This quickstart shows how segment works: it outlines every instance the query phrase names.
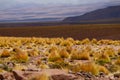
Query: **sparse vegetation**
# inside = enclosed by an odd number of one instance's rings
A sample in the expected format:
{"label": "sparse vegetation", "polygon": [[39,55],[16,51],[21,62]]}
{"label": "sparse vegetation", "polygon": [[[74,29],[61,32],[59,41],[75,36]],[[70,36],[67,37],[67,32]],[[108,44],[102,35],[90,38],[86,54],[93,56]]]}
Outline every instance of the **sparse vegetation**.
{"label": "sparse vegetation", "polygon": [[[58,69],[66,71],[67,73],[71,71],[72,73],[85,72],[90,73],[93,75],[99,75],[101,72],[107,75],[108,75],[114,72],[119,72],[120,70],[120,60],[119,56],[120,48],[120,41],[118,40],[101,40],[93,39],[91,40],[87,38],[83,40],[75,40],[71,38],[63,39],[65,38],[29,38],[17,37],[19,38],[13,37],[0,37],[0,61],[0,71],[7,71],[11,72],[14,70],[21,70],[19,71],[26,70],[31,70],[35,71],[41,69],[41,70],[46,69]],[[42,76],[33,77],[33,79],[31,80],[49,80],[49,76],[45,75],[47,74],[42,74]],[[4,43],[5,40],[8,43]],[[5,65],[6,68],[4,68],[4,63]]]}

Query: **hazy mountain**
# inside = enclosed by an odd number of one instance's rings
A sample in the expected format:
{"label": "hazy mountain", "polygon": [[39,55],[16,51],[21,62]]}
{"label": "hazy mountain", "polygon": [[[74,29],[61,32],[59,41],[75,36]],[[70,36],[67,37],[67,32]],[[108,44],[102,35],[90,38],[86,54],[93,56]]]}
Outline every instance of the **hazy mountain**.
{"label": "hazy mountain", "polygon": [[84,14],[80,16],[70,17],[64,19],[63,21],[66,22],[120,22],[120,5],[118,6],[111,6],[106,8],[100,9],[95,10]]}
{"label": "hazy mountain", "polygon": [[48,22],[61,21],[61,19],[59,18],[42,18],[38,19],[36,18],[37,19],[33,18],[35,19],[30,19],[18,20],[0,20],[1,23],[8,22]]}

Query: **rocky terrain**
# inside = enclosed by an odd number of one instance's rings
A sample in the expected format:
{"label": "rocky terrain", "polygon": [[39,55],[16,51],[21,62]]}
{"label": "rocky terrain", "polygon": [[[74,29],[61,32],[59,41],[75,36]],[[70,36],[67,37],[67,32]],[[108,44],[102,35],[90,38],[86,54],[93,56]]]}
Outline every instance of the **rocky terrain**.
{"label": "rocky terrain", "polygon": [[120,41],[118,40],[110,40],[106,39],[99,40],[95,39],[89,40],[88,38],[81,40],[75,40],[72,38],[65,38],[67,39],[61,38],[38,38],[32,37],[30,38],[26,37],[27,38],[20,37],[0,37],[0,80],[120,80]]}

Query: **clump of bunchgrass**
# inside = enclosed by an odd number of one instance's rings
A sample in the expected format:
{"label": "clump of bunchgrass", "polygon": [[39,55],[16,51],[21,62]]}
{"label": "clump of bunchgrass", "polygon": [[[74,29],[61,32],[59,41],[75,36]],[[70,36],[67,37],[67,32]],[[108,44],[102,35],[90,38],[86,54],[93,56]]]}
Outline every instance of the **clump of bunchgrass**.
{"label": "clump of bunchgrass", "polygon": [[68,58],[69,57],[69,53],[65,50],[67,49],[62,49],[59,53],[60,57],[63,58]]}
{"label": "clump of bunchgrass", "polygon": [[109,74],[109,70],[105,67],[103,66],[99,66],[99,72],[102,72],[106,74]]}
{"label": "clump of bunchgrass", "polygon": [[34,50],[33,50],[29,51],[28,50],[28,55],[31,57],[40,55],[38,53],[38,51]]}
{"label": "clump of bunchgrass", "polygon": [[75,63],[77,64],[70,64],[69,68],[71,71],[76,73],[77,72],[81,71],[81,64],[79,63]]}
{"label": "clump of bunchgrass", "polygon": [[6,49],[4,49],[1,54],[1,57],[9,57],[10,56],[10,52]]}
{"label": "clump of bunchgrass", "polygon": [[111,61],[109,55],[102,53],[104,54],[100,54],[96,60],[98,64],[104,65],[105,64],[110,62]]}
{"label": "clump of bunchgrass", "polygon": [[74,60],[89,60],[90,58],[89,52],[87,51],[72,51],[71,55],[71,59]]}
{"label": "clump of bunchgrass", "polygon": [[23,50],[20,50],[16,51],[16,54],[14,54],[13,59],[14,60],[18,62],[27,62],[29,60],[29,56],[28,56],[27,52],[21,51]]}
{"label": "clump of bunchgrass", "polygon": [[87,63],[82,63],[80,67],[81,70],[87,72],[89,72],[95,75],[98,75],[99,73],[98,65],[93,62],[85,62]]}
{"label": "clump of bunchgrass", "polygon": [[116,65],[120,65],[120,56],[115,62]]}
{"label": "clump of bunchgrass", "polygon": [[107,48],[104,50],[104,54],[108,55],[110,57],[114,57],[116,54],[113,48]]}
{"label": "clump of bunchgrass", "polygon": [[53,62],[61,60],[61,58],[58,52],[56,51],[57,50],[53,51],[49,54],[48,58],[48,62],[49,61]]}

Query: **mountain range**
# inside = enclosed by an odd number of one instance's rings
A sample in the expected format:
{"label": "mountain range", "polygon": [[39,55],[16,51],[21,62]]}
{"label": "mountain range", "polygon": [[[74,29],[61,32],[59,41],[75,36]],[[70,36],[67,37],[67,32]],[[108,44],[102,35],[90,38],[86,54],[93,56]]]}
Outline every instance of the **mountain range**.
{"label": "mountain range", "polygon": [[116,6],[110,6],[102,9],[98,9],[84,14],[79,16],[69,17],[66,18],[62,21],[65,22],[69,22],[76,23],[74,22],[79,23],[120,23],[120,5]]}
{"label": "mountain range", "polygon": [[57,22],[61,21],[61,18],[37,18],[39,19],[35,18],[34,19],[30,19],[18,20],[0,20],[0,23],[15,23],[13,22],[18,23],[16,22],[20,23],[19,22],[21,23],[26,22],[32,22],[30,23],[35,22]]}
{"label": "mountain range", "polygon": [[[33,14],[33,12],[32,11],[24,12],[30,9],[26,8],[28,9],[24,8],[26,9],[21,8],[23,9],[20,8],[17,12],[17,10],[12,10],[16,13],[11,13],[11,11],[6,10],[11,14],[10,18],[11,17],[13,18],[14,19],[9,18],[11,19],[2,19],[2,17],[7,17],[3,15],[3,16],[1,15],[0,23],[15,22],[55,22],[70,23],[86,23],[84,24],[89,23],[120,23],[120,5],[117,5],[115,6],[104,7],[99,9],[94,10],[94,9],[91,11],[88,10],[89,8],[84,8],[86,7],[81,8],[77,8],[77,12],[73,10],[70,10],[66,12],[65,13],[66,9],[62,11],[61,10],[61,15],[59,11],[58,14],[56,10],[55,9],[56,14],[52,14],[53,12],[50,14],[53,16],[60,14],[58,15],[61,16],[67,16],[65,15],[69,16],[65,18],[58,18],[54,17],[48,18],[46,16],[44,16],[48,14],[46,14],[46,12],[44,13],[42,13],[38,12],[37,14],[37,12]],[[85,9],[85,11],[87,13],[81,14],[83,12],[79,12],[82,10]],[[21,18],[20,14],[21,15],[28,15],[24,17],[24,16]],[[78,15],[80,16],[75,16],[69,17],[71,15]],[[42,16],[44,18],[38,18]],[[36,8],[37,11],[40,9]],[[17,19],[14,17],[18,17],[18,19]],[[15,16],[12,17],[13,16],[12,15],[16,15]],[[39,10],[41,11],[44,9]],[[92,8],[91,6],[90,10]],[[71,8],[71,9],[75,9],[73,8]],[[68,6],[67,8],[69,9]],[[29,18],[32,17],[34,18]],[[78,5],[77,7],[79,7]],[[75,8],[76,9],[76,6]],[[87,12],[86,10],[87,9]],[[19,12],[20,11],[22,12]],[[43,14],[45,14],[45,15],[44,15]]]}

